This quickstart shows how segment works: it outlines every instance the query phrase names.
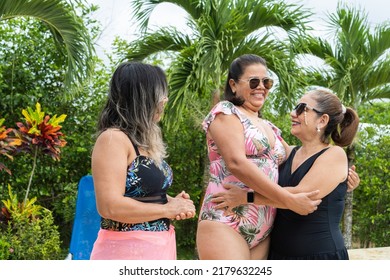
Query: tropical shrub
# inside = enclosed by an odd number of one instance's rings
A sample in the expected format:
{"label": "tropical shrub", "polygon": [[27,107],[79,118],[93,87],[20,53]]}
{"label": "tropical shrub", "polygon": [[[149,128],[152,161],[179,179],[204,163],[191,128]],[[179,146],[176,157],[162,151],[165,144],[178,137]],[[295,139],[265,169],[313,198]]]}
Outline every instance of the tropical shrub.
{"label": "tropical shrub", "polygon": [[[204,133],[200,128],[200,122],[189,117],[190,113],[187,111],[186,118],[178,124],[178,130],[172,131],[164,130],[164,137],[168,147],[169,156],[167,160],[173,171],[173,182],[172,187],[169,192],[170,195],[175,195],[183,190],[190,194],[191,198],[194,202],[198,213],[204,188],[204,177],[205,165],[208,160],[207,155],[205,137]],[[195,241],[197,226],[197,217],[191,219],[187,219],[182,221],[174,221],[176,233],[177,247],[177,255],[178,259],[197,259],[196,246]]]}
{"label": "tropical shrub", "polygon": [[[7,128],[4,126],[2,126],[5,120],[3,117],[1,120],[0,118],[0,155],[2,155],[8,157],[8,159],[13,160],[13,156],[10,153],[14,150],[16,145],[20,144],[20,141],[18,141],[14,138],[8,135],[11,131],[12,133],[12,128]],[[11,175],[11,171],[5,166],[5,164],[0,161],[0,171],[4,170],[5,171],[9,174]]]}
{"label": "tropical shrub", "polygon": [[17,195],[13,194],[10,186],[8,186],[9,190],[9,198],[6,200],[2,200],[4,207],[2,211],[4,218],[0,220],[0,230],[1,234],[0,243],[0,256],[5,259],[18,260],[47,260],[60,258],[60,245],[61,243],[58,228],[54,223],[51,211],[39,205],[35,204],[36,198],[20,202],[18,200]]}
{"label": "tropical shrub", "polygon": [[[37,163],[38,154],[45,154],[56,160],[60,160],[60,149],[66,145],[60,124],[65,120],[66,115],[56,116],[51,117],[43,112],[39,103],[37,103],[35,111],[28,107],[27,110],[21,110],[24,117],[24,122],[17,122],[18,129],[6,129],[2,126],[2,139],[0,148],[3,154],[11,153],[14,155],[22,152],[27,154],[32,155],[33,159],[28,186],[27,187],[24,200],[19,203],[17,194],[12,193],[10,184],[8,190],[9,199],[1,201],[5,205],[2,207],[0,224],[1,240],[1,245],[0,249],[2,258],[13,259],[58,259],[61,251],[60,245],[61,243],[58,228],[54,223],[53,215],[51,211],[35,203],[37,198],[28,199],[28,196]],[[14,136],[12,137],[7,134],[13,132]],[[14,145],[9,145],[9,143],[17,143]]]}
{"label": "tropical shrub", "polygon": [[354,191],[353,224],[354,241],[361,247],[385,247],[390,246],[390,165],[389,159],[390,157],[390,129],[389,102],[381,102],[363,106],[360,111],[364,112],[364,116],[361,117],[362,126],[359,135],[359,141],[356,150],[356,162],[357,170],[361,179],[360,186]]}

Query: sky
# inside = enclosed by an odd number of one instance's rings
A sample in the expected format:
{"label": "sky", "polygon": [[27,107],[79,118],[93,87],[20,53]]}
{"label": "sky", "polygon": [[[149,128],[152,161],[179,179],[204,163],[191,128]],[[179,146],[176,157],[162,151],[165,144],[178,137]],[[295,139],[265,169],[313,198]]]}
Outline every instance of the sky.
{"label": "sky", "polygon": [[[135,24],[131,20],[131,0],[88,0],[88,2],[98,5],[101,8],[92,15],[102,24],[103,32],[96,42],[96,50],[99,56],[104,56],[105,52],[111,53],[111,44],[116,36],[128,40],[137,38],[137,29]],[[185,20],[185,12],[180,8],[172,4],[167,3],[158,5],[151,15],[150,26],[167,26],[172,25],[181,30],[185,31],[186,27]],[[314,12],[312,25],[318,33],[326,31],[325,20],[327,14],[335,12],[339,0],[287,0],[287,2],[300,4]],[[342,0],[343,3],[364,9],[368,16],[369,23],[373,26],[379,23],[390,20],[390,1],[386,0]]]}

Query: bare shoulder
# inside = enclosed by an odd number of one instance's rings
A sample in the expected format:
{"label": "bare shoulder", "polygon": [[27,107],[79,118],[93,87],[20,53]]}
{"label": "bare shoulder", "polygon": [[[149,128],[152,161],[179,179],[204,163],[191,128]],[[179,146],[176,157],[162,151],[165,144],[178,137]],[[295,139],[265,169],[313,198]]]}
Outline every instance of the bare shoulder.
{"label": "bare shoulder", "polygon": [[333,160],[331,161],[337,160],[335,161],[346,160],[347,158],[346,153],[342,147],[338,146],[330,146],[328,150],[325,152],[322,155],[324,159]]}
{"label": "bare shoulder", "polygon": [[126,134],[120,130],[118,129],[111,128],[104,131],[99,135],[96,141],[98,143],[107,143],[105,144],[119,143],[128,142],[129,140]]}
{"label": "bare shoulder", "polygon": [[327,150],[331,153],[335,155],[344,155],[344,156],[346,155],[345,151],[342,147],[338,146],[332,146]]}
{"label": "bare shoulder", "polygon": [[100,134],[96,140],[93,150],[93,155],[98,153],[103,155],[118,154],[122,154],[126,155],[130,153],[129,149],[130,141],[126,134],[118,129],[107,129]]}

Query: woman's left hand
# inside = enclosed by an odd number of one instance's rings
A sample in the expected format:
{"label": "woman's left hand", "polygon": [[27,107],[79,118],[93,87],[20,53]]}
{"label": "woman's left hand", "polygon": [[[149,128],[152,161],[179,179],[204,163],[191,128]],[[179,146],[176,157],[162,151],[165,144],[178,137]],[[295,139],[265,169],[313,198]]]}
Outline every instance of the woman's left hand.
{"label": "woman's left hand", "polygon": [[235,185],[231,184],[225,184],[223,185],[226,190],[225,192],[221,192],[214,194],[212,200],[211,198],[211,202],[216,203],[215,209],[223,209],[225,210],[225,214],[231,213],[231,209],[243,204],[247,204],[247,191]]}
{"label": "woman's left hand", "polygon": [[347,192],[351,192],[356,188],[357,188],[360,182],[360,178],[357,172],[355,171],[356,169],[355,165],[352,165],[350,169],[349,167],[348,178],[347,186],[348,186]]}

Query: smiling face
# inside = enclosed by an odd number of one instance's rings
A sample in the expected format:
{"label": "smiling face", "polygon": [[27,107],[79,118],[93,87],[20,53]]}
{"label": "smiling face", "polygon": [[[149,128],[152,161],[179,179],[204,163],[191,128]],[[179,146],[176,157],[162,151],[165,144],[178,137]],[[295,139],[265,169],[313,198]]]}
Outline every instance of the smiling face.
{"label": "smiling face", "polygon": [[317,103],[314,98],[309,94],[305,94],[297,103],[297,107],[290,114],[292,122],[291,133],[295,136],[301,140],[306,139],[310,139],[314,137],[319,138],[320,134],[318,130],[319,128],[320,132],[327,124],[327,115],[320,112],[317,108],[318,108]]}
{"label": "smiling face", "polygon": [[[241,106],[250,110],[255,112],[259,111],[262,107],[265,101],[268,94],[269,90],[264,87],[263,79],[268,77],[267,72],[267,68],[263,64],[255,63],[257,64],[248,65],[242,75],[238,80],[230,79],[229,82],[231,88],[233,92],[235,92],[237,96],[245,100],[244,104]],[[249,80],[252,78],[257,78],[261,80],[259,84],[256,88],[252,89],[250,87]]]}

